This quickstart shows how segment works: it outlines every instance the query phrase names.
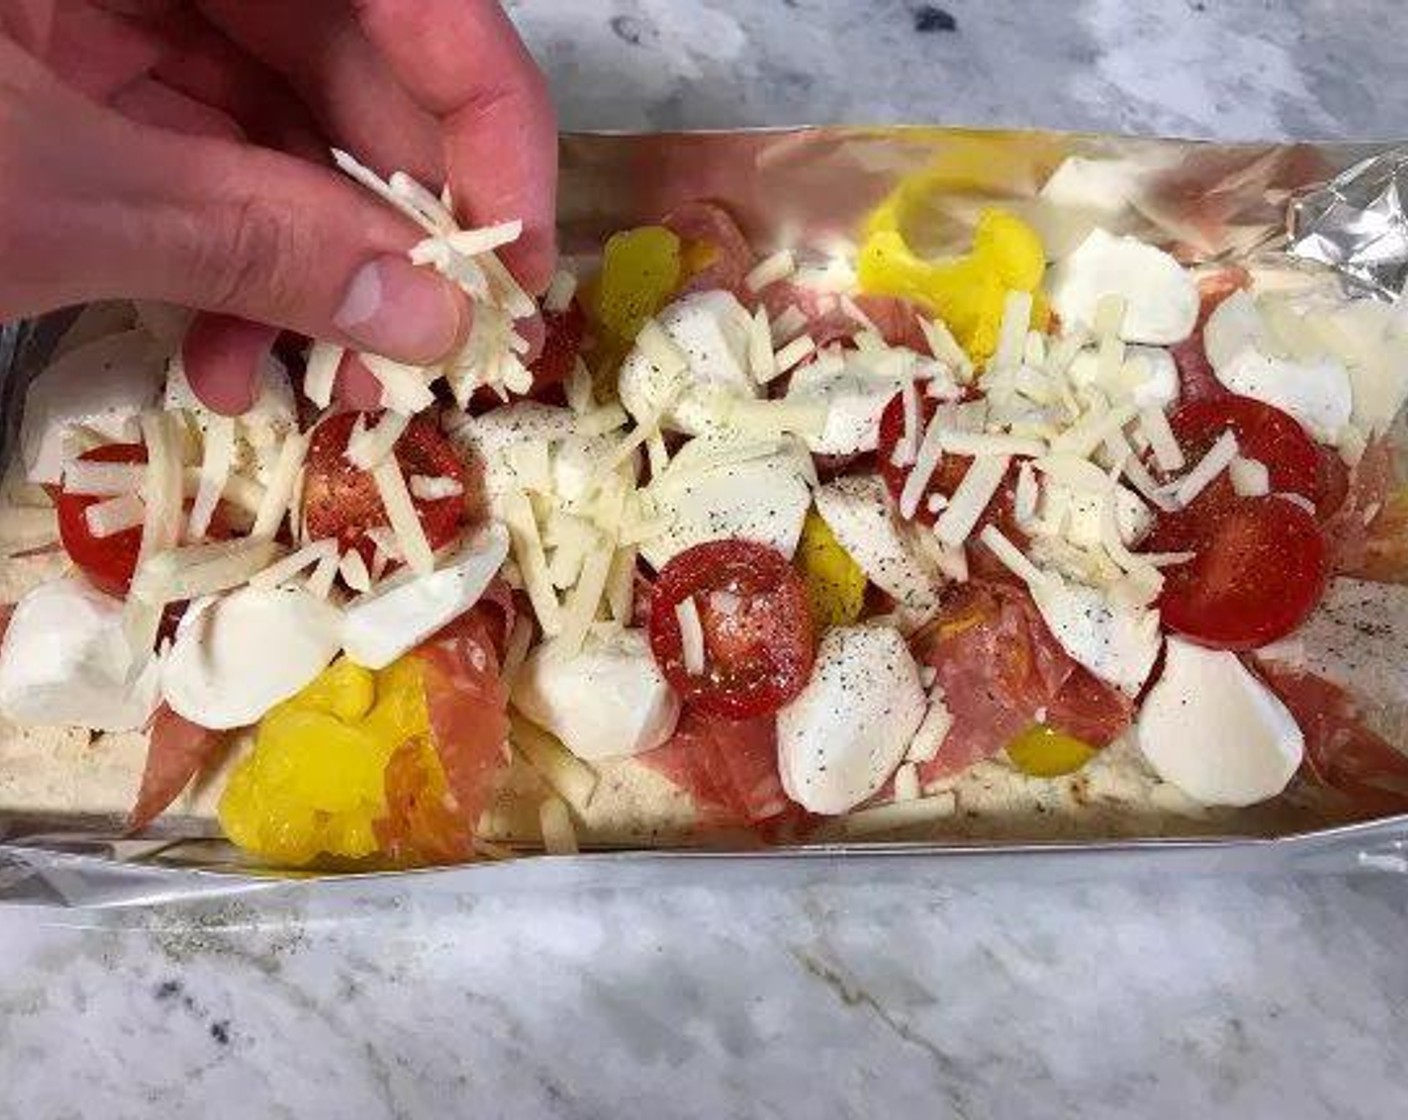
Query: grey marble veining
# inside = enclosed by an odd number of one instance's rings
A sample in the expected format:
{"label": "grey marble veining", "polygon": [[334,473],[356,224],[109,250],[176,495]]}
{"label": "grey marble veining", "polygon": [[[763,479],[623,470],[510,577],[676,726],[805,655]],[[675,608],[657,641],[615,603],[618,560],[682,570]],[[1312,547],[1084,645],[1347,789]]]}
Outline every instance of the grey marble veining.
{"label": "grey marble veining", "polygon": [[19,1117],[77,1115],[102,1102],[105,1116],[682,1116],[1208,1117],[1383,1117],[1404,1101],[1408,1039],[1408,971],[1402,947],[1408,902],[1401,879],[1364,878],[1029,884],[1007,882],[976,888],[673,889],[646,894],[606,891],[373,904],[225,906],[104,918],[12,912],[4,917],[11,972],[0,989],[0,1113]]}
{"label": "grey marble veining", "polygon": [[[0,1120],[76,1117],[411,1117],[795,1117],[1380,1118],[1408,1109],[1408,884],[1403,878],[1160,878],[1077,883],[999,881],[962,887],[872,886],[525,893],[479,898],[331,902],[304,891],[254,904],[99,915],[0,909]],[[1221,137],[1408,135],[1407,5],[1395,0],[951,0],[934,5],[878,0],[522,0],[509,6],[549,73],[567,128],[669,128],[848,120],[1094,128]]]}

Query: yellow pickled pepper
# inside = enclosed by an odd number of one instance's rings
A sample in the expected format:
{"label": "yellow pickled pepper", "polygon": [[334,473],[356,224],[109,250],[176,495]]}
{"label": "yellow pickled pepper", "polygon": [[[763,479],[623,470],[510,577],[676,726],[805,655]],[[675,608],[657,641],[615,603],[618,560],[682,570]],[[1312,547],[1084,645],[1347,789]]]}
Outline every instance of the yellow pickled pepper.
{"label": "yellow pickled pepper", "polygon": [[803,578],[813,620],[819,630],[827,627],[849,625],[857,621],[863,608],[867,579],[864,572],[839,542],[823,518],[813,509],[807,513],[795,556]]}
{"label": "yellow pickled pepper", "polygon": [[374,854],[379,848],[371,825],[385,814],[385,768],[393,752],[408,740],[427,737],[429,729],[419,660],[406,657],[375,673],[341,657],[298,694],[271,710],[257,725],[253,750],[233,771],[219,804],[219,821],[232,843],[275,864],[302,865],[322,855],[356,859]]}

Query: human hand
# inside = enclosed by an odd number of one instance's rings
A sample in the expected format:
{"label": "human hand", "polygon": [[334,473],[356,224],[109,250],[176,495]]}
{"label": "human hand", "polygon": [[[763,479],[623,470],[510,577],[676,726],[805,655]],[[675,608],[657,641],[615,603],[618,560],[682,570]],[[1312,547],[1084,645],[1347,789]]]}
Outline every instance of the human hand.
{"label": "human hand", "polygon": [[[201,317],[191,335],[203,358],[190,371],[195,391],[220,412],[238,413],[251,405],[258,371],[281,327],[410,363],[428,364],[449,354],[467,330],[471,308],[456,287],[405,258],[421,234],[413,225],[329,167],[328,145],[343,146],[383,175],[398,168],[433,186],[448,182],[461,218],[469,225],[522,218],[524,236],[501,255],[524,287],[544,289],[554,267],[555,120],[544,82],[499,4],[489,0],[59,0],[0,0],[0,321],[103,298],[156,299],[221,313]],[[375,403],[375,387],[357,364],[348,364],[345,390],[354,403]]]}

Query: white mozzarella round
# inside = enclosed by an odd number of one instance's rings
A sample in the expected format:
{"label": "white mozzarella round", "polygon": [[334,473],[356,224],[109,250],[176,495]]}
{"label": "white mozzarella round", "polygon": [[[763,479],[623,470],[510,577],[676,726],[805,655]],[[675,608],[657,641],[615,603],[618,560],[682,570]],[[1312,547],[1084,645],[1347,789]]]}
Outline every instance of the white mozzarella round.
{"label": "white mozzarella round", "polygon": [[930,612],[937,604],[939,581],[921,559],[917,549],[910,541],[911,530],[897,522],[891,511],[884,482],[876,475],[842,477],[821,487],[815,497],[818,512],[842,546],[873,583],[906,607],[920,613]]}
{"label": "white mozzarella round", "polygon": [[348,603],[343,612],[342,647],[351,660],[370,669],[382,669],[470,609],[478,600],[498,572],[508,554],[509,540],[507,531],[500,523],[492,522],[463,545],[455,556],[431,573],[422,576],[407,571]]}
{"label": "white mozzarella round", "polygon": [[506,495],[522,487],[510,459],[513,449],[531,443],[556,444],[573,436],[577,416],[569,409],[529,401],[510,404],[495,408],[479,416],[467,416],[458,422],[449,437],[457,449],[481,463],[484,469],[484,483],[486,495],[495,514],[502,515],[501,504]]}
{"label": "white mozzarella round", "polygon": [[1056,577],[1031,584],[1032,597],[1052,634],[1071,657],[1097,677],[1132,697],[1138,694],[1153,667],[1162,643],[1158,613],[1118,601],[1096,588]]}
{"label": "white mozzarella round", "polygon": [[1164,672],[1143,701],[1136,724],[1136,739],[1140,750],[1158,776],[1202,804],[1246,807],[1282,793],[1302,762],[1304,743],[1302,732],[1282,702],[1242,665],[1235,653],[1205,649],[1172,636],[1167,639]]}
{"label": "white mozzarella round", "polygon": [[[687,386],[663,415],[663,426],[693,435],[718,427],[721,403],[729,399],[750,399],[759,395],[749,373],[748,344],[751,320],[749,314],[730,292],[706,291],[686,296],[660,311],[656,321],[681,352],[687,364]],[[673,372],[657,367],[643,348],[637,345],[622,363],[617,387],[622,405],[637,421],[655,417],[669,400],[677,379]]]}
{"label": "white mozzarella round", "polygon": [[666,527],[640,544],[641,556],[657,570],[682,551],[702,542],[736,537],[769,545],[790,558],[794,553],[810,502],[810,491],[796,457],[784,451],[746,460],[693,468],[691,447],[712,442],[705,437],[683,448],[670,469],[651,489]]}
{"label": "white mozzarella round", "polygon": [[513,702],[518,711],[534,723],[557,736],[572,753],[587,761],[639,754],[663,745],[674,732],[682,704],[659,670],[643,631],[630,629],[605,637],[590,633],[581,651],[568,659],[555,655],[550,646],[540,646],[521,668],[514,681]]}
{"label": "white mozzarella round", "polygon": [[813,813],[832,815],[845,813],[874,795],[899,765],[925,716],[926,700],[916,664],[900,632],[885,626],[832,627],[822,639],[810,680],[800,695],[777,714],[779,772],[788,797]]}
{"label": "white mozzarella round", "polygon": [[70,427],[81,425],[112,441],[131,441],[137,438],[140,412],[156,403],[159,396],[165,358],[155,340],[144,330],[131,330],[93,340],[68,351],[39,374],[27,389],[20,435],[21,451],[29,481],[56,485],[60,481]]}
{"label": "white mozzarella round", "polygon": [[1169,346],[1190,336],[1196,323],[1200,300],[1194,280],[1170,254],[1130,236],[1117,237],[1095,228],[1071,255],[1053,267],[1049,283],[1052,305],[1065,323],[1093,325],[1100,299],[1114,294],[1126,302],[1121,335],[1125,341]]}
{"label": "white mozzarella round", "polygon": [[134,681],[132,652],[123,626],[123,603],[99,591],[80,578],[72,577],[42,583],[18,602],[0,648],[0,710],[15,723],[32,726],[69,725],[104,731],[132,731],[145,725],[157,703],[159,672],[157,659],[150,657]]}
{"label": "white mozzarella round", "polygon": [[1350,376],[1343,362],[1334,356],[1320,355],[1303,358],[1283,357],[1254,300],[1247,292],[1237,291],[1220,303],[1209,318],[1204,333],[1206,352],[1218,380],[1231,391],[1275,406],[1295,418],[1319,441],[1336,444],[1353,413],[1354,403]]}
{"label": "white mozzarella round", "polygon": [[820,434],[805,436],[805,442],[813,453],[823,455],[848,455],[877,450],[880,419],[887,404],[900,390],[906,378],[900,366],[902,352],[886,350],[873,352],[845,351],[833,360],[828,355],[801,366],[792,373],[786,396],[792,402],[822,401],[827,407],[826,420]]}
{"label": "white mozzarella round", "polygon": [[217,730],[251,725],[276,704],[291,697],[311,681],[332,661],[341,647],[341,612],[334,606],[298,587],[267,588],[244,587],[227,595],[194,602],[181,621],[174,642],[162,663],[162,695],[175,712],[204,727]]}

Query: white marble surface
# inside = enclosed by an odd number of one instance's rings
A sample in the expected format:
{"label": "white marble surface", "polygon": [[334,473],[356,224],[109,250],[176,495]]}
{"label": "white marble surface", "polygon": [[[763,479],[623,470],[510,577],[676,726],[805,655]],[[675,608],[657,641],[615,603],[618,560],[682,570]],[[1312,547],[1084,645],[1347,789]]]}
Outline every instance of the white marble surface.
{"label": "white marble surface", "polygon": [[[329,902],[307,894],[198,909],[95,914],[0,910],[0,1118],[131,1117],[687,1116],[1232,1117],[1386,1117],[1408,1107],[1408,882],[1405,878],[1183,878],[1164,873],[1144,880],[918,885],[640,889],[521,893],[483,898]],[[567,127],[720,126],[817,120],[923,120],[1244,136],[1408,134],[1401,43],[1408,39],[1408,6],[1394,0],[946,0],[957,30],[916,31],[946,21],[915,3],[829,0],[523,0],[510,6],[549,69]]]}

